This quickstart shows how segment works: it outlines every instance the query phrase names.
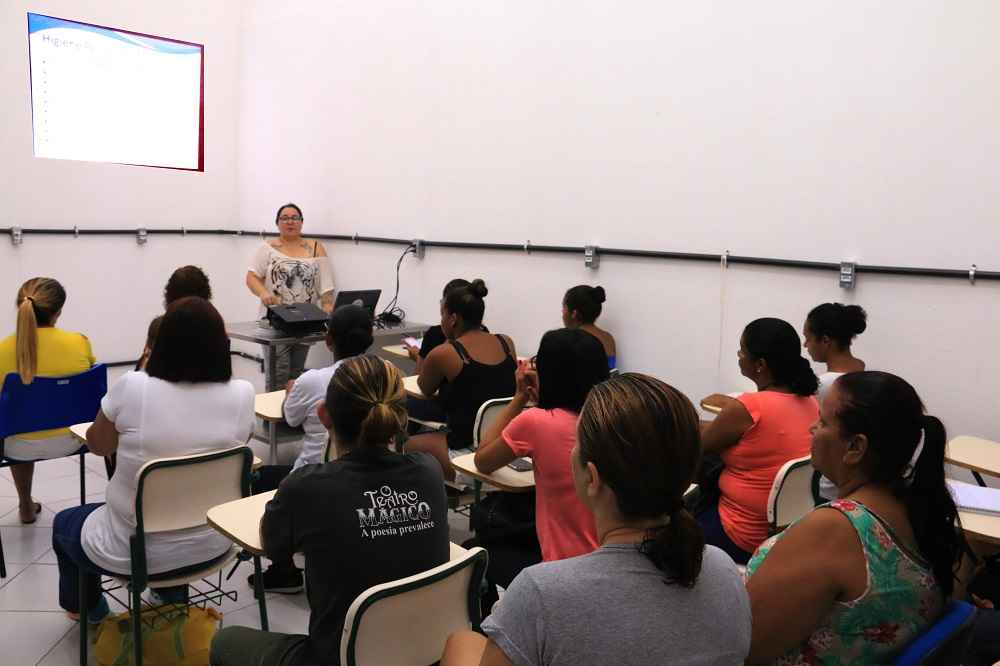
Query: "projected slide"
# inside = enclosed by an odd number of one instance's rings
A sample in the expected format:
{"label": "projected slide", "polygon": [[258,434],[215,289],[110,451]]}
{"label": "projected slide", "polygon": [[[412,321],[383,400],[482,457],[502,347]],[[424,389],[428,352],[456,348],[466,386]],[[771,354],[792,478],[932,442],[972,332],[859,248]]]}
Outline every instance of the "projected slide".
{"label": "projected slide", "polygon": [[28,21],[34,153],[35,157],[119,163],[203,171],[203,46],[29,13]]}

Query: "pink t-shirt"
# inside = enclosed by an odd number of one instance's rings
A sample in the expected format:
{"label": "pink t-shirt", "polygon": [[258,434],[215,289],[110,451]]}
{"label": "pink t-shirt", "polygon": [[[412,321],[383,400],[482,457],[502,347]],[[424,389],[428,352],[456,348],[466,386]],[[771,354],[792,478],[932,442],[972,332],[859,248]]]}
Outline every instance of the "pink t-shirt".
{"label": "pink t-shirt", "polygon": [[536,528],[544,561],[565,559],[592,552],[598,547],[593,515],[576,496],[571,467],[571,451],[575,443],[577,414],[564,409],[546,410],[532,407],[514,418],[502,432],[502,438],[518,457],[532,457],[536,484]]}
{"label": "pink t-shirt", "polygon": [[723,451],[720,456],[725,466],[719,480],[720,491],[719,514],[724,531],[735,544],[752,553],[768,536],[766,506],[773,480],[781,466],[790,460],[809,455],[811,438],[809,430],[818,417],[818,403],[813,396],[805,397],[771,391],[761,391],[754,393],[745,393],[738,398],[750,414],[753,424],[736,444]]}

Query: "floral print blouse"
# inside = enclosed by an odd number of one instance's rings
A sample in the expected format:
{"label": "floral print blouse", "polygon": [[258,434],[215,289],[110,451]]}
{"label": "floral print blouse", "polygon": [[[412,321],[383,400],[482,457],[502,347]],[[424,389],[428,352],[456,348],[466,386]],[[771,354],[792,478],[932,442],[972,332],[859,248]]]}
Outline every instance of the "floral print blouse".
{"label": "floral print blouse", "polygon": [[[852,664],[876,664],[888,662],[915,638],[926,630],[944,611],[945,599],[928,563],[902,545],[889,526],[861,503],[848,500],[836,500],[823,506],[837,510],[846,516],[859,535],[868,568],[868,586],[861,596],[849,602],[836,602],[830,613],[802,645],[772,662],[778,666],[809,665],[836,666]],[[746,576],[751,577],[782,535],[778,534],[765,541],[758,549],[747,565]]]}

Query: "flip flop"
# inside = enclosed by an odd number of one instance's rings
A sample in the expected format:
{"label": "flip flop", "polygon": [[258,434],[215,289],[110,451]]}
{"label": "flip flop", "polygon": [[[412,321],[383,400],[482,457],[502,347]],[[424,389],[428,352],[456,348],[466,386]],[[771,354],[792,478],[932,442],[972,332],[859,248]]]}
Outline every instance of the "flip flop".
{"label": "flip flop", "polygon": [[[24,520],[23,514],[19,515],[21,524],[32,524],[36,522],[37,516],[42,510],[41,504],[37,502],[33,502],[34,516],[29,520]],[[20,513],[20,506],[18,509]]]}

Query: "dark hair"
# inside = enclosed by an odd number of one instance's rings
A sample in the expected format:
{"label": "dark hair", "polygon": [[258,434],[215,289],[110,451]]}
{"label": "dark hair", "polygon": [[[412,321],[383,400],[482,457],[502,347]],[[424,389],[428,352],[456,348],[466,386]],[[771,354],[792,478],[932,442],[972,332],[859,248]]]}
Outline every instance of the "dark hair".
{"label": "dark hair", "polygon": [[484,298],[489,294],[483,279],[475,279],[466,286],[457,287],[446,291],[443,302],[445,309],[450,313],[459,315],[467,328],[474,328],[481,325],[485,310]]}
{"label": "dark hair", "polygon": [[24,385],[32,383],[38,368],[38,337],[37,330],[39,326],[50,326],[65,304],[66,298],[66,291],[56,279],[44,277],[35,277],[24,282],[17,293],[16,302],[17,312],[15,344],[16,369]]}
{"label": "dark hair", "polygon": [[211,303],[201,298],[192,296],[177,300],[167,307],[146,368],[147,375],[171,382],[228,382],[232,376],[230,344],[222,317]]}
{"label": "dark hair", "polygon": [[346,304],[333,311],[327,321],[327,329],[339,358],[345,358],[366,352],[373,343],[373,323],[371,315],[364,307],[354,304]]}
{"label": "dark hair", "polygon": [[[863,464],[871,482],[885,484],[904,505],[920,552],[930,562],[934,575],[946,598],[952,593],[956,570],[966,546],[958,524],[958,513],[953,499],[945,483],[944,460],[946,437],[944,426],[936,417],[925,414],[922,402],[913,387],[900,377],[885,372],[866,371],[844,374],[835,381],[841,400],[837,415],[842,433],[847,436],[864,434],[869,442]],[[908,466],[922,437],[923,448],[912,470]]]}
{"label": "dark hair", "polygon": [[539,382],[538,408],[546,409],[562,408],[575,412],[580,411],[592,387],[608,378],[609,373],[607,356],[599,339],[580,329],[564,329],[550,330],[542,336],[536,361]]}
{"label": "dark hair", "polygon": [[143,357],[139,359],[134,369],[137,371],[142,370],[144,362],[148,363],[148,355],[153,348],[163,319],[163,314],[153,318],[148,326],[144,353]]}
{"label": "dark hair", "polygon": [[344,360],[333,375],[327,389],[325,403],[338,444],[349,448],[360,447],[375,447],[384,445],[404,430],[407,422],[406,397],[400,372],[395,366],[371,354],[355,356]]}
{"label": "dark hair", "polygon": [[456,278],[449,281],[445,286],[442,293],[442,298],[447,297],[448,293],[453,290],[456,289],[470,286],[471,283],[467,280],[462,278]]}
{"label": "dark hair", "polygon": [[760,318],[747,325],[743,332],[743,343],[752,358],[765,360],[776,384],[787,386],[795,395],[806,396],[815,394],[818,388],[818,380],[808,360],[801,356],[801,343],[798,334],[790,324],[783,320],[775,318]]}
{"label": "dark hair", "polygon": [[570,313],[577,310],[580,314],[582,324],[593,324],[602,312],[602,305],[606,300],[605,290],[600,286],[579,285],[571,288],[565,294],[563,301]]}
{"label": "dark hair", "polygon": [[179,299],[189,296],[195,296],[211,301],[212,294],[208,277],[200,267],[189,265],[176,269],[169,278],[164,290],[164,301],[166,306]]}
{"label": "dark hair", "polygon": [[806,319],[806,327],[815,336],[821,337],[826,336],[832,339],[842,348],[848,348],[851,344],[853,338],[865,331],[867,324],[867,315],[864,309],[857,305],[846,305],[839,303],[824,303],[811,310]]}
{"label": "dark hair", "polygon": [[605,483],[614,491],[619,508],[624,517],[634,519],[669,517],[669,523],[662,528],[650,530],[639,549],[666,575],[666,581],[692,588],[700,573],[704,548],[704,537],[698,523],[683,504],[683,496],[692,481],[699,463],[701,448],[698,416],[691,402],[683,393],[655,378],[637,373],[628,373],[610,379],[593,387],[577,420],[580,464],[593,463]]}
{"label": "dark hair", "polygon": [[286,208],[290,207],[295,209],[298,213],[299,217],[304,219],[304,216],[299,206],[293,203],[289,202],[279,207],[276,213],[275,224],[278,224],[280,216],[281,211]]}

